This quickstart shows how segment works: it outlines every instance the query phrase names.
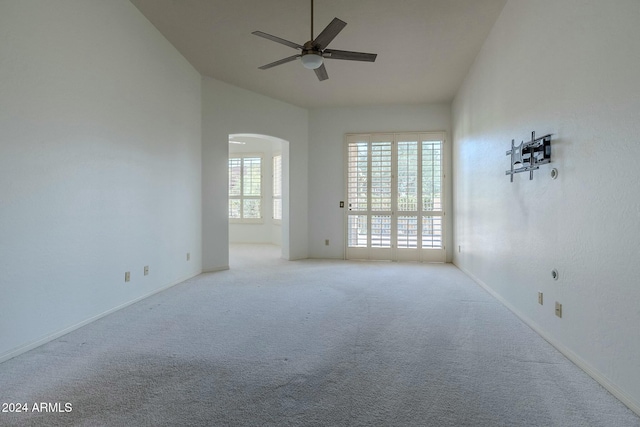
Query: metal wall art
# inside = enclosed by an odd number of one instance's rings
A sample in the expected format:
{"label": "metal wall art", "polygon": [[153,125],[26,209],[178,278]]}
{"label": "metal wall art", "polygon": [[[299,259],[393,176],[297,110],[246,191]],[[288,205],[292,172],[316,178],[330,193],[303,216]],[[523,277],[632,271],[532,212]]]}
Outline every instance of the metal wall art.
{"label": "metal wall art", "polygon": [[550,163],[551,159],[551,134],[536,138],[534,130],[531,135],[531,140],[520,144],[517,147],[514,140],[511,141],[511,150],[507,151],[506,155],[511,156],[511,168],[504,173],[509,176],[512,183],[513,177],[515,173],[530,171],[530,180],[533,180],[533,171],[539,168],[540,165]]}

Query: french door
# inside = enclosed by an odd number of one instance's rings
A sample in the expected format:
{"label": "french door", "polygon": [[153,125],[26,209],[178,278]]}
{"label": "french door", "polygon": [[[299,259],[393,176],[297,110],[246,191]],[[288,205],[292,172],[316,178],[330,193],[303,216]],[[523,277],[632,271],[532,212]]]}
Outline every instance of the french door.
{"label": "french door", "polygon": [[441,262],[445,261],[444,235],[443,164],[444,132],[423,132],[419,133],[346,134],[347,164],[346,255],[347,259]]}

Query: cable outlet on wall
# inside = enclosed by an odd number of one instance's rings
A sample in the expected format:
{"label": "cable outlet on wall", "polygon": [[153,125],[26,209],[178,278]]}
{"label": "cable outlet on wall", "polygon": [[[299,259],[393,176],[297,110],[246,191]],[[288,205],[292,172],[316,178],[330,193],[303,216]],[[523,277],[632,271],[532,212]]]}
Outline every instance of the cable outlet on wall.
{"label": "cable outlet on wall", "polygon": [[189,261],[190,259],[190,255],[189,251],[186,255],[186,260]]}
{"label": "cable outlet on wall", "polygon": [[543,294],[542,292],[538,292],[538,303],[541,305],[543,305]]}
{"label": "cable outlet on wall", "polygon": [[461,245],[459,245],[458,248],[458,252],[461,253]]}
{"label": "cable outlet on wall", "polygon": [[144,269],[144,274],[145,276],[149,274],[149,266],[145,266]]}
{"label": "cable outlet on wall", "polygon": [[328,246],[329,246],[329,239],[325,239],[325,245]]}
{"label": "cable outlet on wall", "polygon": [[129,282],[130,280],[130,272],[125,272],[125,282]]}

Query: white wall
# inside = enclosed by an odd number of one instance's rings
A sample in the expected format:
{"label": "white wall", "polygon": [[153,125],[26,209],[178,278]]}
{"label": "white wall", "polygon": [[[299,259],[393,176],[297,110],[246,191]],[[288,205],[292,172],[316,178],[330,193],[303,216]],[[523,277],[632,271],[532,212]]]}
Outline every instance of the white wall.
{"label": "white wall", "polygon": [[[310,113],[309,136],[309,255],[314,258],[344,258],[345,243],[344,228],[344,209],[339,208],[339,202],[346,199],[346,184],[344,178],[344,134],[352,133],[423,131],[446,131],[448,139],[450,132],[450,107],[447,103],[434,105],[404,105],[365,107],[311,109]],[[448,224],[446,231],[447,260],[451,259],[451,243],[452,227]],[[445,178],[445,191],[448,201],[445,207],[447,211],[451,210],[450,175]],[[451,143],[447,142],[444,150],[446,171],[450,163]],[[327,238],[330,242],[329,246],[324,245]]]}
{"label": "white wall", "polygon": [[275,222],[273,218],[273,156],[281,154],[282,150],[281,143],[265,139],[249,137],[243,138],[235,138],[245,144],[229,144],[229,156],[238,153],[243,154],[260,155],[262,158],[262,190],[263,194],[262,213],[262,222],[258,223],[229,223],[229,243],[250,243],[271,244],[280,245],[282,229],[280,222]]}
{"label": "white wall", "polygon": [[[509,0],[453,104],[455,215],[455,243],[462,251],[455,254],[454,262],[482,283],[539,332],[640,414],[640,285],[640,244],[640,182],[637,177],[640,127],[640,3],[636,0],[595,1],[573,0]],[[535,130],[540,135],[552,132],[552,165],[542,166],[531,182],[525,174],[516,175],[513,184],[503,172],[510,166],[505,153],[513,137],[518,143]],[[563,319],[554,316],[554,301],[563,303]],[[557,181],[548,176],[552,166],[560,170]],[[537,305],[537,291],[544,292],[544,306]],[[550,277],[554,267],[560,272],[558,282]]]}
{"label": "white wall", "polygon": [[[60,0],[48,1],[0,1],[0,207],[0,361],[17,354],[115,308],[201,272],[201,151],[200,76],[127,0]],[[131,282],[124,283],[124,271],[131,271]],[[150,266],[150,275],[143,276],[143,266]],[[191,252],[191,262],[186,261],[186,252]]]}
{"label": "white wall", "polygon": [[308,114],[307,110],[206,77],[203,80],[202,110],[203,128],[203,268],[207,271],[228,268],[229,225],[228,220],[228,138],[230,134],[245,133],[273,136],[289,142],[283,148],[283,256],[287,259],[299,259],[308,257],[307,183],[308,145]]}

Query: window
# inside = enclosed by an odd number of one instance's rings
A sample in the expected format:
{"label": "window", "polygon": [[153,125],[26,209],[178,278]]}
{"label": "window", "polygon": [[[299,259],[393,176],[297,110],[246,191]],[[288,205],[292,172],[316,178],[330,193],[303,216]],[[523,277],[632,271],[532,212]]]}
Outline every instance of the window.
{"label": "window", "polygon": [[282,155],[277,155],[273,157],[273,218],[275,223],[279,223],[282,219]]}
{"label": "window", "polygon": [[229,158],[229,219],[235,222],[262,222],[262,157],[254,155],[236,155]]}

